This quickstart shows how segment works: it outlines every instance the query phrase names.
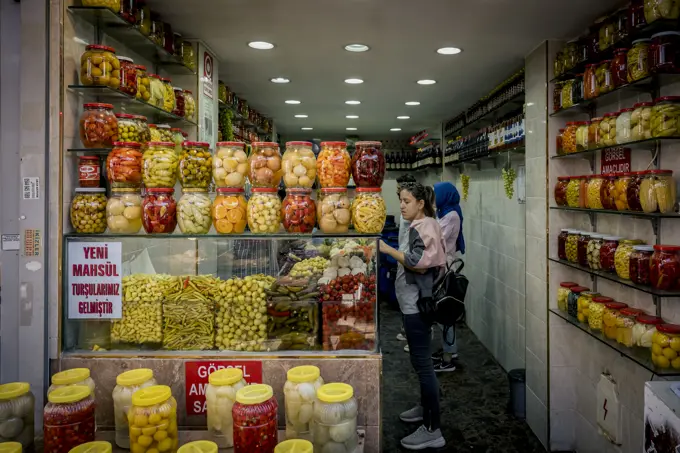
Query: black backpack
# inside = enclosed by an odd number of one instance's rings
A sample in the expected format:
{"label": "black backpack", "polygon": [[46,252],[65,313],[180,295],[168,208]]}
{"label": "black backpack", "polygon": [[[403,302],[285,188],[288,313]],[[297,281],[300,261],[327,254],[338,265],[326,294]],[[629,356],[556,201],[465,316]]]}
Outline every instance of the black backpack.
{"label": "black backpack", "polygon": [[449,328],[454,328],[454,338],[452,344],[455,342],[455,323],[465,318],[466,311],[464,302],[469,282],[467,278],[460,273],[464,266],[464,262],[460,259],[456,259],[448,266],[444,275],[435,285],[433,289],[433,300],[435,307],[434,320],[438,323],[444,326],[444,339]]}

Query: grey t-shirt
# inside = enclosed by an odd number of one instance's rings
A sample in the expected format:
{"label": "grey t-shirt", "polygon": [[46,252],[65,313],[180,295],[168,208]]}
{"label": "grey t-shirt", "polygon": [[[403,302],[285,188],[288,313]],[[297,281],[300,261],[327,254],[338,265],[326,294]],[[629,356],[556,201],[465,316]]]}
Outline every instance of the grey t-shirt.
{"label": "grey t-shirt", "polygon": [[[395,281],[395,290],[397,299],[401,310],[403,314],[418,314],[417,300],[419,295],[418,286],[413,284],[408,284],[406,281],[405,270],[402,264],[398,263],[398,269]],[[405,253],[409,251],[409,232],[410,222],[407,221],[400,217],[399,230],[399,251]]]}

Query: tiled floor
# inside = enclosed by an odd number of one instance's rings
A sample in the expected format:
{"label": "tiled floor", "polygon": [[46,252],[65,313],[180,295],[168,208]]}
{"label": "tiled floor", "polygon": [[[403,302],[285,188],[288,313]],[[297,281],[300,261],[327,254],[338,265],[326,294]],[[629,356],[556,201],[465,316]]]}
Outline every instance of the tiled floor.
{"label": "tiled floor", "polygon": [[[470,330],[463,326],[457,329],[459,357],[456,371],[439,375],[442,394],[442,429],[448,445],[438,452],[510,453],[529,453],[545,451],[526,423],[508,414],[509,387],[505,371],[495,362],[490,354]],[[411,366],[408,355],[403,349],[405,343],[395,340],[401,326],[401,314],[383,303],[381,307],[381,344],[383,355],[383,451],[391,453],[405,451],[400,445],[400,440],[418,426],[402,423],[398,417],[399,413],[411,407],[419,401],[419,387],[417,377]]]}

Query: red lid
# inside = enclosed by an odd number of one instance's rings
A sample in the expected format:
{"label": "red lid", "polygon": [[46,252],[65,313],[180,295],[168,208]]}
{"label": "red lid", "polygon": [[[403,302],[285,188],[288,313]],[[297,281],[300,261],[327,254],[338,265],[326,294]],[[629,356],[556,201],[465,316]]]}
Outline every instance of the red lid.
{"label": "red lid", "polygon": [[633,108],[624,108],[619,111],[619,113],[627,112],[631,112],[635,109]]}
{"label": "red lid", "polygon": [[117,141],[112,144],[116,147],[128,147],[137,148],[141,147],[141,144],[140,143],[132,142],[123,142]]}
{"label": "red lid", "polygon": [[573,177],[567,176],[560,176],[557,178],[559,182],[560,181],[570,180]]}
{"label": "red lid", "polygon": [[135,69],[139,69],[143,71],[147,71],[147,70],[146,66],[137,64],[138,65],[134,65]]}
{"label": "red lid", "polygon": [[142,115],[133,115],[135,119],[138,119],[145,122],[147,121],[147,117]]}
{"label": "red lid", "polygon": [[310,142],[304,141],[293,141],[289,142],[286,142],[286,147],[291,146],[312,146],[314,145]]}
{"label": "red lid", "polygon": [[193,91],[189,90],[184,89],[183,92],[187,93],[192,94],[192,92]]}
{"label": "red lid", "polygon": [[359,187],[355,190],[358,192],[381,192],[381,187]]}
{"label": "red lid", "polygon": [[286,192],[297,193],[303,193],[310,194],[312,190],[313,189],[307,188],[288,188],[287,187]]}
{"label": "red lid", "polygon": [[161,80],[162,80],[161,76],[157,74],[149,74],[148,76],[151,78],[155,78]]}
{"label": "red lid", "polygon": [[614,50],[615,53],[628,52],[629,49],[627,48],[618,48]]}
{"label": "red lid", "polygon": [[642,314],[638,316],[637,315],[636,321],[642,323],[642,324],[653,325],[663,324],[664,320],[660,317],[650,315]]}
{"label": "red lid", "polygon": [[570,288],[580,286],[576,283],[572,282],[562,282],[561,281],[560,286],[566,288]]}
{"label": "red lid", "polygon": [[595,296],[597,297],[593,297],[592,301],[598,303],[606,303],[615,302],[613,298],[609,297],[601,296]]}
{"label": "red lid", "polygon": [[355,143],[355,146],[382,146],[382,142],[378,141],[360,141]]}
{"label": "red lid", "polygon": [[148,143],[148,146],[161,146],[174,147],[176,143],[172,142],[153,141]]}
{"label": "red lid", "polygon": [[275,188],[271,188],[259,187],[257,188],[252,188],[251,191],[255,193],[276,193],[277,191],[277,189]]}
{"label": "red lid", "polygon": [[177,132],[182,132],[181,128],[180,128],[174,127],[176,128],[172,128],[169,130]]}
{"label": "red lid", "polygon": [[611,63],[612,60],[611,59],[607,59],[605,60],[604,60],[599,63],[600,65],[603,64],[607,64]]}
{"label": "red lid", "polygon": [[655,104],[656,103],[664,101],[671,101],[676,102],[680,101],[680,96],[663,96],[665,97],[661,97],[654,99]]}
{"label": "red lid", "polygon": [[116,118],[134,119],[135,117],[135,115],[123,113],[117,113],[115,114]]}
{"label": "red lid", "polygon": [[627,307],[622,309],[621,310],[621,314],[627,316],[634,316],[643,315],[645,314],[644,310],[632,307]]}
{"label": "red lid", "polygon": [[591,123],[595,122],[600,121],[604,118],[602,117],[595,117],[597,118],[592,118],[591,121]]}
{"label": "red lid", "polygon": [[160,80],[163,82],[170,83],[173,81],[169,78],[165,77],[160,77]]}
{"label": "red lid", "polygon": [[672,245],[655,245],[653,246],[655,251],[676,252],[680,251],[680,246]]}
{"label": "red lid", "polygon": [[254,142],[253,141],[252,146],[257,147],[277,147],[278,149],[278,143],[272,142]]}
{"label": "red lid", "polygon": [[340,141],[325,141],[320,143],[320,146],[326,146],[337,147],[335,146],[345,147],[347,146],[346,142]]}
{"label": "red lid", "polygon": [[641,107],[653,106],[655,104],[652,102],[640,102],[642,103],[638,103],[634,104],[633,108],[636,108],[634,109]]}
{"label": "red lid", "polygon": [[103,45],[101,45],[91,44],[86,46],[86,50],[104,50],[113,53],[115,53],[115,48]]}
{"label": "red lid", "polygon": [[346,188],[342,187],[331,187],[329,188],[322,188],[321,191],[323,193],[337,193],[346,192],[347,190]]}
{"label": "red lid", "polygon": [[655,169],[653,170],[649,170],[645,173],[650,174],[668,174],[672,175],[674,171],[670,170],[659,170]]}
{"label": "red lid", "polygon": [[224,187],[220,187],[216,189],[217,193],[243,193],[245,189],[241,188],[232,188]]}
{"label": "red lid", "polygon": [[572,292],[579,293],[591,290],[587,287],[581,286],[574,286],[576,287],[572,287],[571,290]]}
{"label": "red lid", "polygon": [[225,141],[221,142],[217,142],[216,145],[217,147],[230,146],[236,146],[245,147],[245,143],[241,142],[233,141]]}
{"label": "red lid", "polygon": [[611,117],[618,116],[618,113],[616,112],[612,112],[604,114],[604,117]]}
{"label": "red lid", "polygon": [[586,65],[587,68],[592,67],[594,67],[598,65],[594,63],[591,63]]}
{"label": "red lid", "polygon": [[[79,159],[84,160],[99,160],[99,157],[97,156],[89,155],[87,156],[80,156]],[[115,142],[114,145],[116,144]]]}
{"label": "red lid", "polygon": [[620,302],[610,302],[605,304],[605,308],[616,310],[620,310],[628,307],[628,305],[624,303]]}
{"label": "red lid", "polygon": [[559,132],[563,132],[566,130],[564,129],[559,129]]}
{"label": "red lid", "polygon": [[87,103],[82,106],[87,109],[90,108],[98,108],[109,109],[113,109],[113,105],[112,104],[104,103]]}
{"label": "red lid", "polygon": [[155,128],[153,129],[157,128],[157,125],[156,124],[149,124],[149,128]]}
{"label": "red lid", "polygon": [[576,122],[568,122],[566,123],[567,127],[570,126],[576,125],[578,123]]}
{"label": "red lid", "polygon": [[182,134],[184,138],[188,138],[188,133],[183,131],[182,130]]}
{"label": "red lid", "polygon": [[606,173],[608,174],[604,174],[600,175],[603,176],[605,178],[615,178],[617,175],[614,173]]}
{"label": "red lid", "polygon": [[660,324],[656,326],[657,331],[664,333],[673,334],[680,334],[680,325],[675,324],[671,324],[663,323],[665,324]]}
{"label": "red lid", "polygon": [[186,141],[185,141],[181,144],[184,146],[192,147],[196,147],[209,148],[210,144],[207,142]]}
{"label": "red lid", "polygon": [[146,188],[147,193],[173,193],[175,189],[171,188]]}

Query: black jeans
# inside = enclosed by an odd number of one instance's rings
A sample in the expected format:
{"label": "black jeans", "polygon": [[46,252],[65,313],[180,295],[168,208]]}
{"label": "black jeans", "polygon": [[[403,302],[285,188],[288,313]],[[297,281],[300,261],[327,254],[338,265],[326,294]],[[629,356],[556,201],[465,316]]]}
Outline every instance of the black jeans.
{"label": "black jeans", "polygon": [[435,430],[440,428],[439,385],[434,370],[430,347],[431,345],[431,325],[424,321],[420,314],[404,315],[404,324],[407,340],[409,346],[411,363],[419,378],[421,395],[421,404],[424,410],[423,423],[428,429]]}

